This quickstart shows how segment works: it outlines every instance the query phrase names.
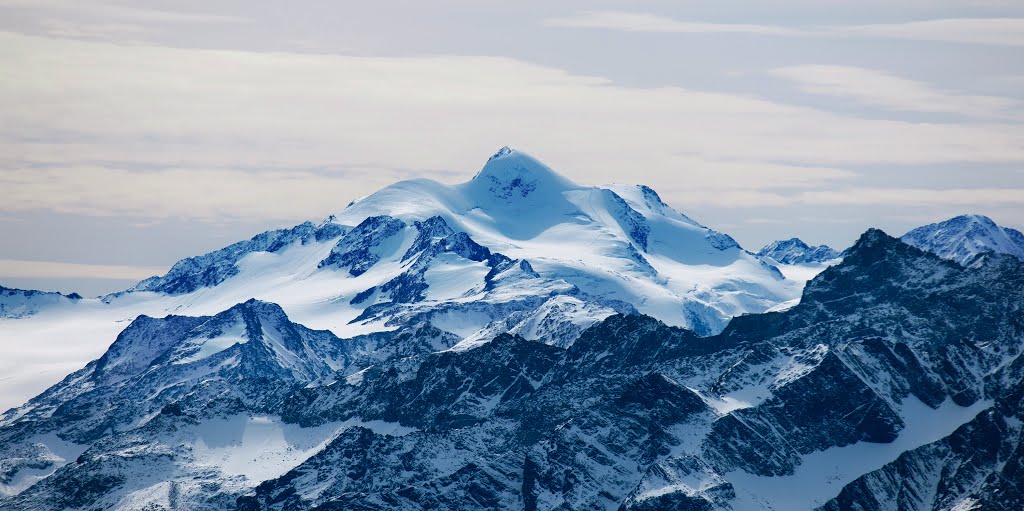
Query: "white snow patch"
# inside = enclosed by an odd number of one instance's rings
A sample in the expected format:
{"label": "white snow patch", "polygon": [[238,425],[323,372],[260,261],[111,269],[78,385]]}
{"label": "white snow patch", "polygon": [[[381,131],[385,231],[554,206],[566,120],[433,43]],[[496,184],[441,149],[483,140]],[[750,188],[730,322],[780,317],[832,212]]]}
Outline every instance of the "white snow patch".
{"label": "white snow patch", "polygon": [[24,467],[19,470],[9,483],[0,483],[0,497],[15,495],[23,491],[37,482],[48,477],[61,467],[78,458],[90,446],[78,444],[61,439],[54,433],[50,433],[30,438],[27,442],[40,450],[39,459],[51,462],[52,466],[45,468],[32,468]]}
{"label": "white snow patch", "polygon": [[800,299],[795,297],[794,299],[783,302],[777,305],[766,310],[765,312],[782,312],[791,309],[800,303]]}
{"label": "white snow patch", "polygon": [[971,511],[976,510],[981,508],[981,503],[975,499],[971,498],[965,498],[957,502],[949,511]]}
{"label": "white snow patch", "polygon": [[454,254],[445,253],[436,257],[424,275],[427,284],[426,299],[433,301],[442,301],[458,299],[482,291],[484,286],[484,278],[490,269],[485,262],[479,262],[471,261]]}
{"label": "white snow patch", "polygon": [[163,481],[155,484],[125,493],[121,499],[116,503],[115,509],[124,510],[148,510],[173,509],[174,507],[170,497],[173,491],[176,481]]}
{"label": "white snow patch", "polygon": [[491,316],[483,312],[477,311],[445,311],[430,318],[431,324],[437,328],[451,333],[463,338],[467,337],[475,333],[492,321]]}
{"label": "white snow patch", "polygon": [[185,364],[195,362],[206,358],[227,349],[236,344],[245,344],[248,340],[244,322],[239,321],[217,336],[209,338],[203,338],[188,340],[180,350],[187,352],[192,350],[196,350],[186,357],[174,361],[173,364]]}
{"label": "white snow patch", "polygon": [[251,417],[239,415],[227,418],[203,422],[195,428],[196,436],[192,451],[196,463],[213,466],[228,475],[240,475],[255,483],[278,477],[300,464],[324,448],[343,431],[351,427],[362,426],[380,435],[401,436],[418,430],[378,420],[366,421],[354,419],[307,428],[285,423],[276,417],[261,416]]}
{"label": "white snow patch", "polygon": [[914,397],[910,397],[902,404],[901,415],[906,425],[893,443],[875,443],[863,442],[843,447],[836,447],[804,456],[794,475],[777,477],[756,476],[742,471],[733,471],[724,475],[734,486],[738,497],[730,503],[735,511],[760,511],[769,510],[786,511],[809,510],[820,506],[837,495],[845,486],[861,476],[878,469],[893,461],[902,453],[942,439],[992,405],[992,401],[980,401],[969,407],[960,407],[948,400],[937,409],[932,409]]}
{"label": "white snow patch", "polygon": [[362,383],[365,373],[371,368],[367,367],[355,373],[348,375],[345,379],[347,384],[351,385],[356,386]]}
{"label": "white snow patch", "polygon": [[842,257],[819,263],[787,264],[777,263],[775,265],[787,280],[792,280],[800,282],[807,282],[829,267],[842,262]]}
{"label": "white snow patch", "polygon": [[758,385],[750,385],[738,390],[719,397],[706,395],[691,388],[696,393],[710,406],[715,409],[718,414],[724,415],[736,410],[754,407],[770,397],[772,395],[767,384],[762,384]]}
{"label": "white snow patch", "polygon": [[814,347],[792,356],[784,364],[775,378],[771,385],[772,388],[779,388],[806,375],[819,365],[823,358],[829,351],[829,347],[824,344],[819,344]]}
{"label": "white snow patch", "polygon": [[470,337],[472,338],[467,338],[460,341],[446,351],[459,352],[463,352],[471,350],[487,344],[492,339],[484,337]]}

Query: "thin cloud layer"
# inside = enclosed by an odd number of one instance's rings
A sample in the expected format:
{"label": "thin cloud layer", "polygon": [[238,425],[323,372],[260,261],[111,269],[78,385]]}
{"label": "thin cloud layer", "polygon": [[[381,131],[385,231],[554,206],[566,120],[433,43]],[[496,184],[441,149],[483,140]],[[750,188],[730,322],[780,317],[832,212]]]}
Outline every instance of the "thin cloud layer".
{"label": "thin cloud layer", "polygon": [[879,37],[927,41],[1004,46],[1024,46],[1024,18],[952,18],[894,23],[876,24],[842,27],[836,27],[843,33],[854,36]]}
{"label": "thin cloud layer", "polygon": [[801,65],[778,68],[771,71],[773,75],[795,82],[803,92],[851,99],[866,105],[901,111],[957,114],[968,117],[1020,120],[1024,115],[1021,102],[1010,98],[965,94],[940,89],[926,83],[903,78],[881,71],[850,66],[822,65]]}
{"label": "thin cloud layer", "polygon": [[31,261],[7,259],[0,259],[0,278],[70,279],[87,277],[94,279],[127,280],[141,280],[150,276],[166,273],[167,268],[158,266],[100,265],[45,261]]}
{"label": "thin cloud layer", "polygon": [[569,16],[547,18],[542,22],[547,27],[601,29],[631,32],[708,34],[742,34],[821,38],[840,37],[885,38],[1003,46],[1024,46],[1024,18],[952,18],[856,25],[814,25],[792,26],[687,21],[650,13],[606,10],[602,11],[581,11]]}
{"label": "thin cloud layer", "polygon": [[680,21],[668,17],[647,13],[616,11],[583,11],[571,16],[548,18],[543,21],[544,25],[550,27],[579,28],[594,28],[635,32],[686,33],[735,33],[796,36],[804,34],[799,30],[780,26]]}
{"label": "thin cloud layer", "polygon": [[[508,143],[526,149],[583,184],[621,181],[623,175],[638,175],[667,195],[727,189],[721,196],[744,206],[775,205],[789,195],[784,191],[765,193],[766,189],[833,186],[857,176],[848,168],[864,164],[917,165],[956,162],[1003,163],[1024,161],[1024,131],[1005,119],[970,123],[924,123],[846,115],[744,95],[665,87],[632,87],[511,58],[444,56],[408,57],[358,57],[186,49],[40,38],[0,33],[0,55],[8,72],[0,79],[0,106],[6,114],[0,133],[4,172],[0,177],[7,194],[2,210],[50,209],[86,214],[200,218],[317,218],[341,209],[348,201],[403,177],[431,177],[454,183],[468,179],[495,147]],[[858,94],[861,99],[901,105],[905,95],[886,96],[871,86],[854,91],[829,89],[829,93]],[[998,106],[967,96],[989,111]]]}
{"label": "thin cloud layer", "polygon": [[1019,204],[1024,196],[1024,188],[974,188],[952,189],[898,188],[852,188],[848,189],[824,190],[804,192],[797,196],[797,201],[802,203],[826,205],[882,205],[898,203],[917,205],[945,204],[966,207],[982,204],[989,206],[999,206],[1007,204]]}
{"label": "thin cloud layer", "polygon": [[[174,5],[146,0],[128,3],[99,0],[0,0],[0,108],[4,113],[0,128],[0,238],[17,240],[0,250],[0,259],[55,259],[142,266],[163,265],[255,234],[336,213],[352,200],[399,180],[424,177],[454,184],[469,179],[498,146],[526,149],[579,183],[638,182],[654,187],[670,204],[752,247],[793,235],[845,247],[870,225],[894,232],[967,211],[979,211],[1017,228],[1024,213],[1024,154],[1020,49],[1024,7],[1010,2],[900,1],[850,4],[786,0],[740,6],[715,2],[638,4],[617,0],[596,8],[584,1],[495,3],[448,0],[426,4],[390,0],[368,3],[304,2],[301,9],[275,2]],[[24,288],[32,281],[1,277]],[[58,278],[39,282],[47,290]]]}
{"label": "thin cloud layer", "polygon": [[189,218],[212,222],[260,218],[268,220],[314,218],[339,211],[355,192],[369,193],[396,180],[397,175],[386,169],[357,169],[324,173],[305,171],[247,171],[218,169],[178,168],[141,171],[99,166],[65,166],[67,167],[6,170],[0,177],[0,188],[7,190],[3,208],[8,211],[50,210],[63,213],[103,216],[129,216],[137,218]]}

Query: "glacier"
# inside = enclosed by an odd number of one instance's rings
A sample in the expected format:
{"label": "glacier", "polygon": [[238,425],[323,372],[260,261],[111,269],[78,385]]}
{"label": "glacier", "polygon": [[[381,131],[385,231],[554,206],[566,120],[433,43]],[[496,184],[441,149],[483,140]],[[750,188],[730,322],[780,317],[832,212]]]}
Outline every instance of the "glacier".
{"label": "glacier", "polygon": [[239,509],[510,509],[883,510],[1019,509],[1024,502],[1022,427],[1024,384],[1024,262],[1014,248],[1015,232],[974,214],[919,228],[898,239],[871,228],[843,253],[794,238],[770,244],[756,254],[666,205],[654,190],[641,185],[579,186],[521,151],[502,147],[466,184],[450,185],[422,180],[396,183],[320,221],[279,229],[177,263],[164,275],[146,279],[127,290],[96,298],[0,288],[0,339],[5,345],[3,396],[14,407],[0,416],[0,507],[15,509]]}
{"label": "glacier", "polygon": [[128,321],[140,315],[160,317],[170,314],[213,315],[251,298],[279,304],[295,321],[346,338],[388,331],[410,321],[426,321],[474,342],[511,330],[547,342],[563,343],[595,321],[614,313],[637,312],[707,335],[720,332],[733,316],[766,311],[799,298],[804,282],[823,266],[786,278],[774,264],[743,249],[731,237],[704,226],[667,205],[654,190],[642,185],[580,186],[523,152],[505,147],[494,154],[470,181],[453,186],[423,179],[400,182],[358,200],[324,220],[266,232],[216,251],[177,262],[166,275],[149,278],[128,290],[93,299],[61,299],[34,307],[33,313],[0,316],[0,339],[31,339],[57,355],[43,359],[33,349],[10,349],[0,367],[7,379],[0,383],[0,407],[15,406],[100,354]]}

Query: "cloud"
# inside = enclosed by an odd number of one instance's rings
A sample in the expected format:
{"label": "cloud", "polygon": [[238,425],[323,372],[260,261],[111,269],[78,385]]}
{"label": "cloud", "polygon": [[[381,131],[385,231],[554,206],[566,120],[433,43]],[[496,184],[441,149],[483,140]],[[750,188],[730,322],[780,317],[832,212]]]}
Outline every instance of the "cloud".
{"label": "cloud", "polygon": [[965,94],[939,89],[925,83],[898,77],[882,71],[850,66],[822,65],[801,65],[773,69],[770,74],[798,83],[800,90],[808,93],[849,98],[866,105],[901,111],[923,112],[956,114],[970,117],[1022,119],[1021,101],[1007,98]]}
{"label": "cloud", "polygon": [[205,12],[155,9],[94,0],[0,0],[0,16],[6,14],[16,19],[24,17],[33,22],[16,24],[20,31],[37,32],[53,37],[115,41],[132,44],[142,44],[147,35],[181,29],[183,25],[196,24],[228,24],[251,23],[253,19],[245,17],[224,15]]}
{"label": "cloud", "polygon": [[86,264],[44,261],[36,261],[5,259],[0,259],[0,278],[79,279],[141,280],[148,277],[165,273],[167,268],[161,267]]}
{"label": "cloud", "polygon": [[1009,46],[1024,46],[1024,18],[952,18],[905,22],[833,27],[841,33],[852,36],[893,38],[928,41]]}
{"label": "cloud", "polygon": [[887,38],[956,43],[1008,46],[1024,46],[1024,18],[953,18],[857,25],[810,26],[791,26],[684,21],[649,13],[605,10],[601,11],[581,11],[569,16],[544,19],[542,24],[549,27],[602,29],[629,32],[709,34],[742,34],[822,38],[837,37]]}
{"label": "cloud", "polygon": [[[355,168],[320,171],[271,169],[251,170],[208,168],[169,168],[137,170],[92,164],[9,169],[0,174],[0,188],[8,190],[2,209],[11,212],[51,211],[73,214],[157,219],[179,217],[218,223],[253,219],[294,221],[321,217],[340,210],[352,197],[366,195],[402,179],[427,176],[448,181],[464,181],[469,175],[440,172],[408,171],[379,168]],[[705,204],[742,203],[761,205],[783,205],[789,200],[776,190],[817,188],[854,179],[858,174],[840,169],[738,161],[704,161],[697,158],[675,157],[672,164],[680,170],[666,182],[656,186],[667,197],[693,205]]]}
{"label": "cloud", "polygon": [[39,22],[45,33],[51,36],[63,38],[102,39],[116,39],[121,42],[136,41],[137,36],[146,32],[146,28],[140,25],[123,23],[93,23],[73,22],[65,19],[55,18],[45,18]]}
{"label": "cloud", "polygon": [[800,193],[794,200],[801,203],[824,205],[858,205],[862,206],[898,204],[912,206],[940,205],[961,207],[968,206],[1024,205],[1024,188],[969,188],[947,189],[905,188],[845,188],[847,189],[809,191]]}
{"label": "cloud", "polygon": [[[671,202],[694,206],[708,206],[734,208],[757,208],[805,205],[818,206],[895,206],[909,208],[941,206],[945,209],[987,210],[1009,206],[1017,207],[1024,206],[1024,188],[1015,187],[999,188],[954,188],[940,189],[893,187],[870,187],[832,186],[811,190],[772,190],[741,186],[702,190],[677,189],[670,196]],[[755,219],[750,223],[760,223]]]}
{"label": "cloud", "polygon": [[964,123],[927,123],[855,117],[737,94],[705,92],[677,87],[632,87],[509,58],[452,56],[372,57],[185,49],[54,39],[0,33],[0,58],[6,65],[0,80],[0,170],[5,197],[0,212],[42,208],[95,215],[177,216],[187,218],[318,218],[339,210],[349,201],[397,179],[417,176],[456,182],[468,179],[496,147],[508,144],[528,150],[580,183],[597,184],[634,176],[670,196],[677,190],[698,202],[715,190],[715,199],[766,204],[783,204],[782,188],[815,189],[857,178],[848,169],[863,165],[919,165],[968,162],[977,165],[1024,161],[1024,129],[1004,119]]}
{"label": "cloud", "polygon": [[595,28],[633,32],[688,33],[736,33],[782,35],[801,35],[801,31],[779,26],[748,24],[736,24],[714,23],[679,21],[671,18],[648,13],[641,13],[618,11],[583,11],[571,16],[550,18],[543,20],[543,25],[550,27],[577,28]]}
{"label": "cloud", "polygon": [[6,190],[3,208],[8,211],[48,210],[64,213],[104,216],[127,216],[139,218],[160,218],[181,217],[216,222],[262,219],[305,219],[314,215],[323,216],[341,209],[354,193],[360,195],[370,193],[397,180],[401,175],[388,169],[351,169],[346,172],[281,171],[248,171],[221,169],[177,168],[137,171],[93,165],[7,170],[0,174],[0,188]]}
{"label": "cloud", "polygon": [[673,159],[673,166],[678,169],[672,180],[658,186],[658,190],[666,199],[684,209],[707,205],[731,207],[774,207],[790,205],[792,201],[787,195],[795,190],[813,189],[838,186],[857,178],[858,173],[835,168],[791,165],[768,162],[728,160],[720,161],[710,161],[695,157],[679,156]]}
{"label": "cloud", "polygon": [[79,14],[96,19],[141,22],[207,23],[245,23],[253,21],[246,17],[197,12],[179,11],[143,8],[101,1],[81,0],[0,0],[0,7],[12,9],[45,10]]}

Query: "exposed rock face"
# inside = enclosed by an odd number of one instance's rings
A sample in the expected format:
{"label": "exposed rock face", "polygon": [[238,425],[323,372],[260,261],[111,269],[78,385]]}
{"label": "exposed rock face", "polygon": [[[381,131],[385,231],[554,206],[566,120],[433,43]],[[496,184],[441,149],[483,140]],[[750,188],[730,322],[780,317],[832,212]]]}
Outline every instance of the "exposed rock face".
{"label": "exposed rock face", "polygon": [[1024,365],[1019,356],[1014,362],[986,378],[988,387],[995,397],[994,405],[957,429],[952,435],[903,453],[897,459],[881,468],[864,475],[848,485],[820,509],[830,511],[849,509],[988,509],[1003,510],[1020,509],[1024,504],[1024,446],[1021,441],[1021,417],[1024,412]]}
{"label": "exposed rock face", "polygon": [[[192,292],[201,288],[215,286],[240,273],[237,264],[244,256],[257,252],[277,252],[298,241],[303,244],[315,241],[320,242],[342,236],[347,229],[342,226],[328,222],[316,226],[311,222],[306,222],[292,228],[268,231],[260,234],[249,240],[238,242],[222,249],[199,256],[187,258],[177,262],[165,275],[147,278],[128,291],[153,291],[174,295]],[[107,299],[118,296],[114,294]]]}
{"label": "exposed rock face", "polygon": [[358,276],[363,274],[380,260],[380,256],[375,249],[399,233],[406,225],[403,221],[384,215],[368,218],[347,233],[335,246],[328,257],[321,261],[317,267],[335,267],[348,270],[352,276]]}
{"label": "exposed rock face", "polygon": [[[275,305],[251,300],[212,317],[137,318],[104,355],[24,406],[6,413],[0,426],[0,486],[8,495],[0,504],[9,509],[113,508],[118,509],[579,509],[951,509],[976,504],[986,509],[1019,509],[1022,499],[1021,404],[1024,400],[1024,262],[998,255],[983,267],[964,268],[871,229],[834,265],[807,285],[802,302],[786,312],[741,316],[720,335],[705,338],[639,314],[611,314],[566,343],[547,343],[507,334],[466,342],[424,322],[399,324],[394,331],[344,339],[296,325]],[[405,260],[412,276],[418,260],[452,254],[494,267],[530,271],[460,236],[441,218],[420,221]],[[903,449],[889,456],[879,445]],[[824,462],[835,474],[817,472]]]}

